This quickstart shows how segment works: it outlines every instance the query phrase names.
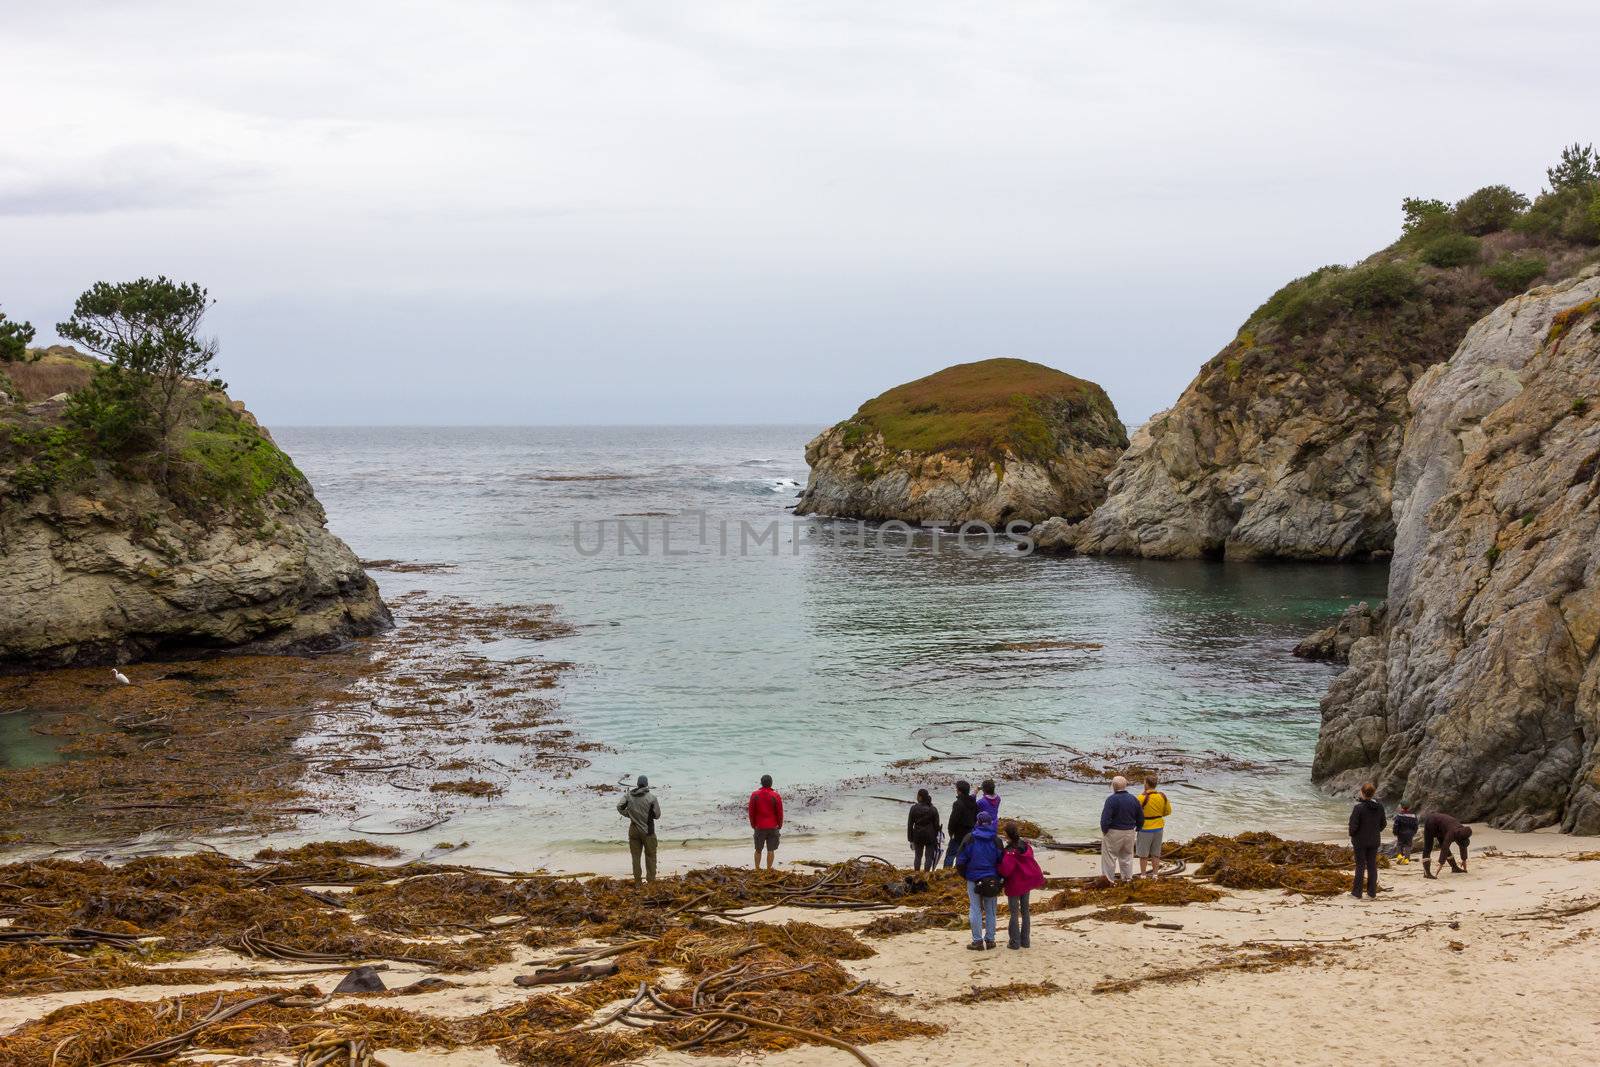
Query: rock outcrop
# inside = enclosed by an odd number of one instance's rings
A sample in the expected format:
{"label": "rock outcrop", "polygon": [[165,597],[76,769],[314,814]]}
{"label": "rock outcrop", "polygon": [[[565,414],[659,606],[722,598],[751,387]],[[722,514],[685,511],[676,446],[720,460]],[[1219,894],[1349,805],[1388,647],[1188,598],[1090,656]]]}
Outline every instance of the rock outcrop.
{"label": "rock outcrop", "polygon": [[1356,641],[1373,635],[1382,624],[1385,608],[1381,603],[1376,610],[1364,601],[1346,608],[1335,625],[1315,632],[1298,643],[1292,651],[1295,656],[1309,660],[1348,664],[1351,650]]}
{"label": "rock outcrop", "polygon": [[[307,651],[332,647],[349,637],[376,632],[392,622],[375,586],[349,548],[326,529],[324,514],[307,481],[246,411],[217,394],[207,398],[205,422],[186,447],[195,473],[182,494],[121,467],[77,453],[62,421],[63,400],[0,401],[0,669],[128,662],[158,654],[245,646],[264,651]],[[43,363],[14,369],[20,378],[44,378]]]}
{"label": "rock outcrop", "polygon": [[1336,680],[1322,706],[1323,721],[1313,771],[1316,780],[1340,790],[1374,779],[1384,795],[1519,831],[1557,823],[1571,832],[1600,833],[1600,552],[1600,278],[1593,267],[1575,280],[1533,290],[1504,304],[1474,326],[1449,362],[1428,370],[1410,392],[1411,415],[1395,475],[1395,548],[1385,617],[1377,633],[1353,643],[1347,671]]}
{"label": "rock outcrop", "polygon": [[862,405],[853,417],[828,429],[809,443],[805,455],[812,472],[796,513],[916,523],[986,522],[998,528],[1012,521],[1036,523],[1052,516],[1080,519],[1105,497],[1105,476],[1128,441],[1110,399],[1098,385],[1051,368],[1019,359],[994,359],[955,366],[895,388]]}
{"label": "rock outcrop", "polygon": [[1549,278],[1560,278],[1580,264],[1586,251],[1554,239],[1535,246],[1524,236],[1507,232],[1485,238],[1474,262],[1439,268],[1405,241],[1353,268],[1328,267],[1287,285],[1252,315],[1232,342],[1207,364],[1174,405],[1141,427],[1109,478],[1108,499],[1071,534],[1070,544],[1082,553],[1172,558],[1343,560],[1382,557],[1393,544],[1392,493],[1411,386],[1424,371],[1448,358],[1471,325],[1506,297],[1504,265],[1531,262]]}

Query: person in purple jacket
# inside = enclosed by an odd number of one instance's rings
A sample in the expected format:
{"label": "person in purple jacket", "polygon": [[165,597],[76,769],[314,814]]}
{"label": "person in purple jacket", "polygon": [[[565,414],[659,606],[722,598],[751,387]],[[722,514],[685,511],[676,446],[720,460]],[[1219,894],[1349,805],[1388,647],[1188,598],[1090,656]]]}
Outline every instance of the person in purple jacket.
{"label": "person in purple jacket", "polygon": [[998,816],[1000,807],[1000,800],[996,791],[996,784],[993,779],[985,779],[980,785],[980,794],[977,800],[979,811],[988,811],[998,827],[999,824]]}

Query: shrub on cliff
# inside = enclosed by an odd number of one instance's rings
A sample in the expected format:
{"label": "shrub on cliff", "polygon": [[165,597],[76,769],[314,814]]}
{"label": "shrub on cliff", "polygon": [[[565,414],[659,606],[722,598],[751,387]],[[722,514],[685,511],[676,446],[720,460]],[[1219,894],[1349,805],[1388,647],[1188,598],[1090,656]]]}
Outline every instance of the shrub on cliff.
{"label": "shrub on cliff", "polygon": [[216,343],[199,335],[201,324],[211,302],[205,289],[194,283],[176,283],[162,276],[117,284],[99,282],[77,298],[71,318],[56,327],[61,336],[79,342],[109,362],[97,371],[90,389],[101,395],[80,412],[94,420],[89,429],[99,438],[110,436],[124,448],[146,432],[154,445],[157,479],[167,483],[178,430],[192,412],[200,394],[193,386],[196,381],[219,390],[225,386],[213,377]]}
{"label": "shrub on cliff", "polygon": [[28,343],[33,339],[35,331],[31,324],[27,322],[8,319],[4,312],[0,310],[0,362],[17,362],[26,358]]}
{"label": "shrub on cliff", "polygon": [[1505,257],[1484,268],[1484,274],[1502,293],[1513,294],[1525,291],[1535,279],[1544,274],[1548,268],[1547,260],[1537,256]]}
{"label": "shrub on cliff", "polygon": [[1481,188],[1456,204],[1451,215],[1455,224],[1463,234],[1482,236],[1509,228],[1530,205],[1529,198],[1501,183]]}
{"label": "shrub on cliff", "polygon": [[1451,268],[1477,262],[1481,255],[1481,247],[1478,239],[1465,233],[1449,233],[1436,238],[1424,246],[1420,254],[1423,261],[1432,266],[1443,268]]}
{"label": "shrub on cliff", "polygon": [[1593,146],[1574,143],[1563,150],[1559,162],[1546,170],[1550,187],[1541,194],[1518,223],[1517,228],[1527,233],[1551,236],[1586,244],[1600,244],[1600,158]]}

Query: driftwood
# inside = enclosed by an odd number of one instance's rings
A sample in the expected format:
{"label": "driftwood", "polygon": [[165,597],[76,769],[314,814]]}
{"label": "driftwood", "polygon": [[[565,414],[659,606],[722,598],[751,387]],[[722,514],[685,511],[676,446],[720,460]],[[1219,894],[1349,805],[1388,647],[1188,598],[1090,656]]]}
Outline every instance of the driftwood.
{"label": "driftwood", "polygon": [[517,976],[513,980],[514,984],[520,987],[533,987],[546,985],[582,982],[609,977],[618,973],[619,965],[613,961],[599,963],[579,964]]}

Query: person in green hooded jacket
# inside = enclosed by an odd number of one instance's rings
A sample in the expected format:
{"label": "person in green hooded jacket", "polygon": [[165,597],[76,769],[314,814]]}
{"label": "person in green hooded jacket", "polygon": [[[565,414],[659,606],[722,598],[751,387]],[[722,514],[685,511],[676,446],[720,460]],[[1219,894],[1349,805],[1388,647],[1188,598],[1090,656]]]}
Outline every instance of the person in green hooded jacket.
{"label": "person in green hooded jacket", "polygon": [[[647,876],[649,882],[655,882],[657,873],[657,839],[654,824],[661,814],[659,803],[650,789],[647,776],[639,775],[635,788],[629,791],[617,805],[617,812],[629,819],[629,842],[635,885],[641,885]],[[644,861],[645,872],[641,873],[641,857]]]}

